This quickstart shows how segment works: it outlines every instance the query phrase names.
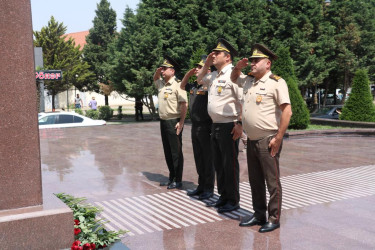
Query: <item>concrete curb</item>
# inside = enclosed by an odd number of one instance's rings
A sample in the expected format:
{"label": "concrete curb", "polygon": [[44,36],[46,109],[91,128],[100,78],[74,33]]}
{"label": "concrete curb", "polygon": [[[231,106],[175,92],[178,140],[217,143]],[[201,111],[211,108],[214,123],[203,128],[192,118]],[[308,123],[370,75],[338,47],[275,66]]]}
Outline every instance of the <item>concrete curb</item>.
{"label": "concrete curb", "polygon": [[362,128],[371,128],[375,129],[375,122],[363,122],[351,121],[341,120],[329,119],[317,118],[311,117],[310,119],[310,123],[312,124],[321,125],[325,125],[341,127],[345,127]]}
{"label": "concrete curb", "polygon": [[340,129],[318,130],[313,130],[291,131],[287,131],[285,134],[284,138],[288,138],[290,139],[297,138],[310,137],[331,136],[375,136],[375,128],[371,129],[372,128],[354,128],[352,129]]}

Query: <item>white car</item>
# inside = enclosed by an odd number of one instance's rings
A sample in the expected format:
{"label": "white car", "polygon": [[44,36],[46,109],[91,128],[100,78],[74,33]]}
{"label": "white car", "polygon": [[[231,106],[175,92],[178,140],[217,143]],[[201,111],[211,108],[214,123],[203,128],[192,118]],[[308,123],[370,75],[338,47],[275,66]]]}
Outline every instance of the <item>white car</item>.
{"label": "white car", "polygon": [[78,114],[74,112],[55,112],[51,113],[39,113],[38,116],[39,129],[52,128],[61,128],[72,127],[91,126],[95,126],[106,125],[106,121],[102,120],[94,120],[90,118]]}

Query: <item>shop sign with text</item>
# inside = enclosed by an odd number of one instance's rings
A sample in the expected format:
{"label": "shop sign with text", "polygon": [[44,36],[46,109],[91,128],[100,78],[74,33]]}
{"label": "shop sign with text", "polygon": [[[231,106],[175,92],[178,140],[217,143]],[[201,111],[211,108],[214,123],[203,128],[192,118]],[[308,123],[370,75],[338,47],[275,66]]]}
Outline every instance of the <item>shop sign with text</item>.
{"label": "shop sign with text", "polygon": [[60,70],[46,70],[42,71],[37,71],[35,72],[36,78],[36,80],[62,80],[62,71]]}

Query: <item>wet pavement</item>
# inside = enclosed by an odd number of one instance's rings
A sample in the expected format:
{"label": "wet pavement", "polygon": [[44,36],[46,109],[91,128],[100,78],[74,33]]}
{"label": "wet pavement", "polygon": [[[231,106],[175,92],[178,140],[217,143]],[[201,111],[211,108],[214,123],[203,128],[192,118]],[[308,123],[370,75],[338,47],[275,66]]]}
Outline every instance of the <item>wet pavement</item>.
{"label": "wet pavement", "polygon": [[[240,218],[253,212],[251,202],[251,192],[249,187],[245,152],[239,152],[241,209],[230,213],[218,214],[214,208],[206,208],[203,202],[187,196],[185,191],[196,188],[197,179],[190,136],[191,125],[186,124],[183,134],[183,149],[185,161],[183,177],[183,188],[179,190],[169,190],[159,186],[159,181],[167,181],[168,171],[165,163],[158,122],[141,122],[93,127],[40,130],[40,137],[43,181],[43,194],[64,192],[78,197],[86,197],[88,201],[105,209],[100,217],[111,221],[106,226],[113,230],[124,229],[129,231],[122,239],[123,243],[131,249],[375,249],[375,243],[375,154],[375,136],[342,133],[327,135],[323,133],[318,136],[302,134],[285,139],[280,163],[283,191],[283,208],[281,220],[281,228],[269,233],[263,234],[258,233],[259,226],[244,228],[238,226]],[[216,194],[211,200],[217,199]]]}

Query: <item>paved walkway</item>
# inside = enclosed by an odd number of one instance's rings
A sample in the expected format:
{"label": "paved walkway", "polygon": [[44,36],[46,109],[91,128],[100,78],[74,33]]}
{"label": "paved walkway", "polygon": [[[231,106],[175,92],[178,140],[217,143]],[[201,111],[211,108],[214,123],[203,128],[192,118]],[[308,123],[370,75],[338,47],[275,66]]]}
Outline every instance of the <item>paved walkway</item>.
{"label": "paved walkway", "polygon": [[[121,241],[131,249],[375,249],[375,229],[374,208],[375,196],[375,138],[369,133],[348,134],[343,131],[342,136],[338,133],[301,134],[297,132],[284,142],[281,158],[281,180],[283,188],[283,201],[281,223],[281,228],[265,235],[258,233],[259,226],[244,228],[238,226],[240,218],[252,212],[251,193],[249,188],[245,152],[239,152],[241,209],[230,213],[218,214],[215,209],[204,207],[205,202],[186,196],[186,191],[195,188],[197,179],[190,137],[190,124],[186,125],[183,136],[183,147],[185,162],[182,190],[169,190],[159,186],[159,182],[167,180],[168,172],[164,160],[158,122],[140,122],[96,127],[40,130],[43,180],[43,194],[63,192],[79,197],[87,197],[90,202],[105,209],[100,217],[111,220],[107,227],[113,230],[124,229],[129,231]],[[216,194],[211,200],[218,199]]]}

